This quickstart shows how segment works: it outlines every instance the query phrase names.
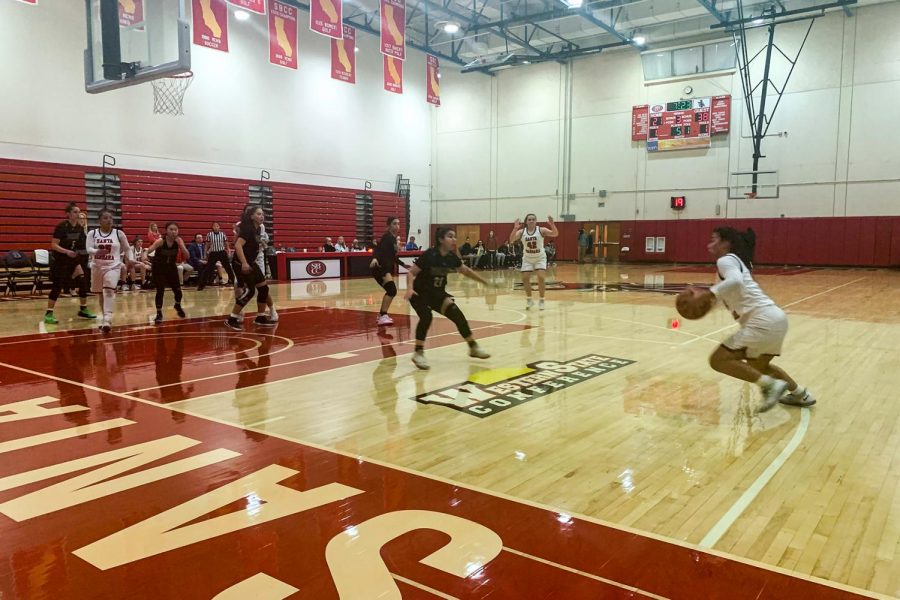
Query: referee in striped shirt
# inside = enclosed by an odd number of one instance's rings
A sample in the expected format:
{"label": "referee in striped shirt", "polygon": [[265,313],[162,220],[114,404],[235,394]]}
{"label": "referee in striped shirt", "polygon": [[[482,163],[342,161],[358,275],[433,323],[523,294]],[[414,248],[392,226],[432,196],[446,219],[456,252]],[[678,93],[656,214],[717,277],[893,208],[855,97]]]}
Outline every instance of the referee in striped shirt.
{"label": "referee in striped shirt", "polygon": [[212,224],[212,230],[206,236],[206,253],[209,260],[199,278],[198,291],[202,290],[210,283],[216,271],[215,266],[217,262],[221,263],[225,269],[228,275],[228,285],[233,286],[235,276],[227,253],[228,247],[228,242],[226,234],[220,230],[220,225],[217,221]]}

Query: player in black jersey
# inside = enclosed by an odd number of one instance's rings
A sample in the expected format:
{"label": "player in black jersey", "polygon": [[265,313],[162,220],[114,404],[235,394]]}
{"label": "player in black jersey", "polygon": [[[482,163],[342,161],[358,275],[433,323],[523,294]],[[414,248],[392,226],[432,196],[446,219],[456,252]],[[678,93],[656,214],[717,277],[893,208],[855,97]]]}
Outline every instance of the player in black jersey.
{"label": "player in black jersey", "polygon": [[377,322],[378,326],[390,325],[394,322],[387,312],[398,291],[392,275],[394,264],[405,266],[397,255],[397,237],[400,227],[399,218],[391,216],[387,220],[387,229],[374,249],[370,269],[373,277],[379,285],[385,290]]}
{"label": "player in black jersey", "polygon": [[456,250],[456,235],[454,230],[449,228],[437,228],[435,245],[418,258],[408,271],[406,299],[417,313],[419,320],[416,330],[415,351],[412,358],[413,363],[420,369],[430,368],[424,356],[424,347],[426,336],[432,320],[432,311],[440,313],[454,322],[463,338],[469,343],[469,356],[484,359],[491,357],[476,342],[465,316],[445,289],[448,273],[457,272],[486,285],[490,285],[476,273],[464,265]]}
{"label": "player in black jersey", "polygon": [[79,251],[86,258],[86,237],[84,229],[78,222],[80,210],[75,203],[71,201],[66,208],[67,219],[59,223],[55,229],[52,237],[51,248],[54,258],[51,271],[52,279],[52,284],[44,320],[45,324],[59,324],[54,315],[54,307],[62,289],[72,279],[77,287],[80,303],[79,317],[87,319],[96,319],[96,315],[90,312],[87,308],[88,283]]}
{"label": "player in black jersey", "polygon": [[269,296],[268,282],[257,261],[257,256],[260,251],[260,237],[264,220],[263,210],[257,205],[247,204],[243,211],[235,244],[233,263],[237,284],[240,290],[231,313],[225,324],[229,327],[238,331],[242,330],[242,311],[256,293],[257,295],[258,316],[254,319],[254,325],[272,327],[278,322],[270,318],[267,303]]}
{"label": "player in black jersey", "polygon": [[157,313],[153,323],[159,323],[163,321],[162,310],[165,290],[168,285],[173,290],[175,302],[174,307],[179,317],[185,318],[186,314],[181,306],[183,296],[180,279],[177,268],[177,256],[180,249],[184,256],[191,256],[178,234],[179,230],[177,223],[169,222],[165,228],[165,234],[148,248],[147,253],[152,255],[152,274],[156,289],[155,305]]}

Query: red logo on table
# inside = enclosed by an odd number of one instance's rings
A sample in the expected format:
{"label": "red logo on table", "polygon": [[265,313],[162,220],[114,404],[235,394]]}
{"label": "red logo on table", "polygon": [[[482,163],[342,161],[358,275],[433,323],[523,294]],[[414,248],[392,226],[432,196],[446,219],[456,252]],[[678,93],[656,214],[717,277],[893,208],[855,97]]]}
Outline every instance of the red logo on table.
{"label": "red logo on table", "polygon": [[327,269],[326,264],[321,261],[312,261],[307,264],[306,269],[307,273],[311,276],[318,277],[324,275]]}

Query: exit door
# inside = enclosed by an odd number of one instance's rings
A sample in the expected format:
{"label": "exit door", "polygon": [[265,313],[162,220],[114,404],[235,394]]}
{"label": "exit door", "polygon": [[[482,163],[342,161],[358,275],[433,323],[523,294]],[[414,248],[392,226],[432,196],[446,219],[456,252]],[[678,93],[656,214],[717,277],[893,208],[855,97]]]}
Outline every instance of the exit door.
{"label": "exit door", "polygon": [[596,262],[618,262],[620,249],[620,223],[613,223],[596,222],[584,224],[585,229],[592,237],[594,241],[592,251],[589,255],[593,257]]}

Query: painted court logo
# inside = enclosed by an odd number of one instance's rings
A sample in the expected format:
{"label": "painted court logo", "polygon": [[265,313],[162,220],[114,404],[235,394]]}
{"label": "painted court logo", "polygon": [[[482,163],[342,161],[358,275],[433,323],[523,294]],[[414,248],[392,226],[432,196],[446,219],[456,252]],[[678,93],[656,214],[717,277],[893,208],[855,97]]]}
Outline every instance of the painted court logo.
{"label": "painted court logo", "polygon": [[635,361],[594,354],[566,362],[542,361],[528,364],[526,368],[498,369],[479,372],[472,376],[469,381],[413,397],[418,403],[442,405],[481,418],[492,415],[634,363]]}
{"label": "painted court logo", "polygon": [[323,275],[327,268],[324,262],[318,261],[312,261],[307,264],[306,269],[307,273],[312,276],[317,277]]}

